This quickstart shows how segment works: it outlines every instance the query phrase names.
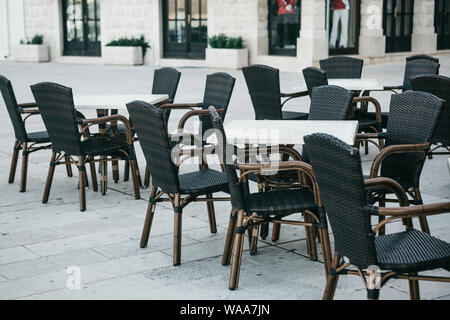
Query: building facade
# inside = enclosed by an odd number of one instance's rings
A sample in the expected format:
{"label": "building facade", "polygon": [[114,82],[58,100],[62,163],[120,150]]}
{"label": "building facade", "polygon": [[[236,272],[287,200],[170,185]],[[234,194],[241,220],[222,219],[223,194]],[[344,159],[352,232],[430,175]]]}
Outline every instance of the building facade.
{"label": "building facade", "polygon": [[221,33],[231,36],[242,36],[249,51],[249,63],[267,64],[285,70],[296,70],[300,67],[315,64],[321,59],[331,55],[353,55],[363,57],[368,63],[402,58],[413,53],[435,54],[442,50],[450,50],[450,0],[137,0],[0,0],[0,58],[9,58],[12,47],[25,39],[41,33],[44,37],[44,41],[50,48],[51,60],[61,62],[101,63],[102,48],[110,41],[123,37],[139,37],[143,35],[151,46],[146,55],[145,64],[180,66],[208,66],[204,56],[208,37]]}

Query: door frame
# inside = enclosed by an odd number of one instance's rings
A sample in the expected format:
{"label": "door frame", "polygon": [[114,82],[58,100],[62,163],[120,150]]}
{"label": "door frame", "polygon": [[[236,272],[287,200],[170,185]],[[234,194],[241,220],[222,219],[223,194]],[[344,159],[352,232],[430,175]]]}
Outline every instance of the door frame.
{"label": "door frame", "polygon": [[[446,18],[450,20],[450,15],[450,14],[447,14],[446,9],[450,9],[450,3],[445,0],[435,0],[435,17],[434,19],[435,31],[437,35],[437,50],[445,50],[450,49],[450,32],[445,38],[444,27],[441,21],[444,19],[444,15],[448,17]],[[438,11],[438,5],[439,1],[441,1],[444,11],[445,9],[444,13],[439,14]],[[441,24],[440,28],[438,28],[437,21],[440,14]],[[447,2],[449,7],[449,8],[446,7]],[[449,25],[450,27],[450,22],[449,20]]]}
{"label": "door frame", "polygon": [[[87,35],[88,31],[87,14],[87,4],[86,0],[82,0],[83,26],[83,44],[80,43],[80,45],[74,48],[69,47],[73,45],[67,40],[67,0],[61,0],[62,22],[62,48],[63,56],[91,56],[95,57],[97,56],[101,56],[101,39],[98,40],[97,43],[93,42],[89,48],[89,41]],[[96,17],[100,24],[101,29],[101,17]],[[96,0],[95,4],[100,3],[100,0]]]}
{"label": "door frame", "polygon": [[[195,59],[204,60],[205,58],[205,53],[207,46],[207,42],[202,45],[202,43],[193,43],[191,40],[191,23],[192,11],[191,0],[180,0],[185,2],[185,17],[184,19],[186,28],[185,31],[185,37],[186,41],[183,43],[176,43],[176,44],[168,42],[168,25],[169,21],[167,17],[168,17],[168,1],[162,1],[162,35],[163,37],[162,42],[163,46],[162,51],[163,58]],[[193,47],[197,47],[197,50],[192,50]],[[201,3],[199,7],[200,12],[201,10]],[[200,0],[203,1],[208,1],[206,0]]]}
{"label": "door frame", "polygon": [[328,10],[328,14],[326,14],[327,26],[326,30],[328,34],[327,37],[327,41],[328,53],[330,56],[337,55],[344,55],[359,54],[359,40],[360,34],[361,12],[361,1],[356,0],[356,5],[357,3],[356,10],[356,16],[355,33],[356,31],[355,40],[355,47],[349,48],[332,48],[334,49],[329,48],[329,42],[331,30],[331,17],[332,19],[331,11],[332,1],[326,1],[326,5],[328,4],[325,10]]}
{"label": "door frame", "polygon": [[[385,52],[388,53],[403,52],[407,52],[411,51],[412,47],[413,20],[414,16],[414,0],[410,0],[411,2],[411,8],[409,20],[410,20],[410,36],[404,36],[405,18],[405,11],[403,10],[401,18],[402,19],[401,24],[400,41],[402,42],[396,46],[399,41],[395,41],[395,39],[400,37],[392,36],[388,36],[386,33],[386,26],[388,17],[387,8],[387,0],[383,0],[383,33],[386,38],[386,47]],[[393,14],[389,14],[393,27],[394,25],[395,19]],[[405,0],[390,0],[393,1],[401,1],[403,8],[405,7]],[[395,32],[395,29],[392,30]]]}

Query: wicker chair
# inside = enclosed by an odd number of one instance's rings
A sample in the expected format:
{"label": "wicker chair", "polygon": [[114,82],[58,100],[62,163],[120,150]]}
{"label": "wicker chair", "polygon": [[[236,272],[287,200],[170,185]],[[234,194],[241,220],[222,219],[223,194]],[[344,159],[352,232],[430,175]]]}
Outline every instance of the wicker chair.
{"label": "wicker chair", "polygon": [[[173,68],[169,67],[163,67],[154,71],[152,90],[151,93],[154,94],[167,94],[169,97],[169,102],[171,103],[174,101],[178,86],[181,75],[179,71]],[[119,179],[119,171],[118,166],[113,161],[113,177],[116,183]],[[125,160],[124,177],[124,181],[129,181],[129,162]],[[126,135],[126,128],[122,124],[118,124],[117,129],[121,135]],[[166,109],[164,115],[166,122],[168,122],[170,114],[171,109]],[[146,168],[146,177],[148,174],[148,168]],[[109,132],[112,130],[107,127]],[[168,103],[165,101],[161,103]],[[111,114],[118,114],[116,112]]]}
{"label": "wicker chair", "polygon": [[[250,174],[258,176],[269,172],[273,169],[270,164],[265,163],[259,164],[252,163],[240,164],[233,161],[232,156],[235,146],[228,146],[221,119],[213,106],[209,110],[213,124],[217,131],[219,138],[219,145],[223,145],[223,153],[219,155],[225,168],[231,197],[232,209],[222,261],[223,265],[229,265],[232,252],[230,247],[234,246],[233,259],[229,287],[232,291],[238,287],[245,231],[248,231],[250,253],[256,253],[258,226],[267,222],[282,223],[305,226],[308,234],[307,244],[311,259],[317,260],[313,232],[313,228],[317,228],[321,240],[325,271],[327,275],[331,255],[327,227],[327,223],[314,175],[309,164],[299,161],[283,161],[276,164],[276,171],[293,171],[299,175],[304,175],[309,183],[302,186],[280,190],[275,189],[269,192],[262,192],[250,193],[247,178]],[[302,222],[282,219],[294,213],[303,213],[310,218]],[[236,169],[241,171],[240,177],[237,176]]]}
{"label": "wicker chair", "polygon": [[[403,92],[411,90],[410,78],[421,75],[428,75],[439,74],[440,64],[431,57],[425,58],[418,56],[417,57],[413,56],[408,58],[406,63],[403,84],[398,86],[385,86],[383,90],[386,91],[392,91],[396,94],[399,89]],[[383,128],[386,128],[388,120],[388,112],[382,112],[382,124]],[[372,112],[368,112],[365,116],[369,119],[376,119],[376,114]],[[370,95],[370,91],[363,92],[363,96]]]}
{"label": "wicker chair", "polygon": [[312,66],[306,68],[302,70],[303,75],[306,83],[309,96],[311,97],[313,88],[320,86],[328,85],[328,79],[327,72],[318,68]]}
{"label": "wicker chair", "polygon": [[[450,282],[450,278],[421,275],[417,272],[443,268],[450,270],[450,244],[410,227],[405,231],[377,237],[376,232],[382,225],[371,228],[371,216],[386,216],[391,218],[382,222],[384,225],[388,220],[401,219],[450,212],[450,202],[408,207],[407,196],[401,186],[394,180],[387,178],[363,179],[359,151],[334,137],[324,134],[314,134],[305,137],[313,169],[315,173],[335,241],[335,252],[329,273],[323,299],[333,299],[339,276],[345,274],[360,275],[366,287],[368,299],[378,299],[380,289],[390,278],[409,279],[411,299],[420,299],[418,280]],[[384,188],[397,193],[402,200],[400,208],[374,208],[367,202],[366,191]],[[377,276],[376,272],[380,269],[384,271]],[[350,269],[352,264],[357,270]]]}
{"label": "wicker chair", "polygon": [[[359,134],[356,139],[382,138],[385,142],[385,146],[375,158],[370,171],[370,178],[375,178],[379,176],[395,180],[411,197],[410,204],[419,205],[423,204],[419,187],[420,177],[433,134],[435,130],[443,104],[442,100],[431,94],[423,92],[410,91],[391,96],[389,118],[386,132],[375,134]],[[379,202],[379,206],[384,206],[386,202],[398,201],[394,199],[387,199],[386,195],[390,193],[382,190],[378,192],[372,192],[370,198],[372,203]],[[424,232],[430,233],[426,217],[420,217],[419,221]],[[380,227],[380,232],[384,234],[384,227]]]}
{"label": "wicker chair", "polygon": [[[225,117],[231,97],[236,79],[227,73],[219,72],[207,75],[206,80],[203,101],[199,103],[187,104],[165,104],[159,107],[164,110],[189,110],[180,120],[178,126],[179,131],[183,130],[187,121],[194,117],[198,117],[201,123],[201,129],[202,139],[197,144],[203,146],[206,141],[207,137],[205,134],[211,126],[207,108],[212,105],[220,109],[223,117]],[[144,186],[148,188],[150,181],[150,172],[146,170],[144,182]],[[196,140],[194,136],[192,136],[192,140]]]}
{"label": "wicker chair", "polygon": [[[285,111],[281,111],[286,102],[294,98],[306,96],[309,94],[306,91],[286,94],[287,93],[281,93],[280,88],[279,70],[265,65],[251,65],[242,69],[249,92],[255,113],[255,120],[262,120],[266,119],[271,120],[303,120],[307,119],[309,113]],[[287,98],[282,104],[281,98]]]}
{"label": "wicker chair", "polygon": [[[151,172],[152,184],[148,208],[142,233],[140,245],[142,249],[147,246],[157,202],[170,201],[174,209],[174,231],[173,264],[177,267],[181,262],[182,216],[182,209],[192,201],[206,201],[211,233],[217,233],[213,201],[229,201],[229,197],[223,198],[213,198],[212,194],[219,192],[228,192],[228,185],[226,175],[221,172],[208,168],[207,163],[201,163],[199,171],[182,174],[178,173],[179,166],[185,157],[198,157],[202,159],[204,148],[185,150],[181,149],[178,156],[177,149],[172,147],[163,114],[163,110],[141,101],[136,101],[126,104],[146,160]],[[163,194],[168,194],[168,198],[162,198]]]}
{"label": "wicker chair", "polygon": [[[20,192],[25,192],[26,190],[28,163],[28,157],[30,153],[45,149],[50,149],[50,139],[46,131],[32,132],[27,132],[25,125],[25,121],[30,117],[34,115],[39,115],[39,111],[37,108],[35,103],[30,103],[18,104],[10,81],[6,78],[0,75],[0,89],[9,115],[14,129],[16,140],[14,144],[13,152],[8,183],[13,183],[15,178],[15,174],[20,150],[22,150],[22,164],[20,186]],[[66,165],[68,177],[72,177],[72,172],[70,164]],[[21,118],[23,114],[26,118]]]}
{"label": "wicker chair", "polygon": [[362,71],[364,60],[350,57],[342,56],[337,56],[324,59],[319,61],[320,69],[326,71],[329,79],[335,79],[339,78],[350,79],[357,79],[361,78]]}
{"label": "wicker chair", "polygon": [[[424,76],[418,76],[410,79],[412,88],[415,91],[421,91],[430,93],[444,100],[445,102],[434,134],[431,140],[431,143],[436,146],[430,150],[428,154],[430,158],[434,155],[450,154],[450,78],[439,75],[426,75]],[[436,152],[436,150],[440,148],[445,148],[446,152]]]}
{"label": "wicker chair", "polygon": [[[47,204],[49,196],[54,172],[56,165],[72,163],[78,166],[79,174],[80,211],[86,211],[86,204],[85,189],[87,178],[85,166],[88,162],[91,166],[92,182],[94,186],[94,192],[97,188],[96,176],[94,162],[100,162],[101,168],[106,168],[101,164],[106,161],[129,160],[131,165],[135,198],[140,198],[135,155],[130,123],[124,116],[116,115],[92,119],[81,119],[74,108],[72,89],[55,83],[44,82],[30,86],[41,114],[52,144],[52,154],[42,202]],[[105,135],[89,135],[89,126],[96,124],[103,124],[118,121],[123,123],[127,129],[126,141],[120,138],[115,139]],[[95,160],[95,156],[100,156],[101,160]],[[102,178],[104,178],[104,173],[102,169]],[[80,140],[83,135],[83,141]],[[77,157],[76,161],[73,157]]]}

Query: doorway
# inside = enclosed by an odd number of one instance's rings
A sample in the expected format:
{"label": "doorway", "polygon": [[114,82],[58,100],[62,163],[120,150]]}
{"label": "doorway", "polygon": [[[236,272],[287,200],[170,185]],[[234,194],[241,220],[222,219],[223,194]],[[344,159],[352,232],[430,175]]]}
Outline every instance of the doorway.
{"label": "doorway", "polygon": [[402,52],[411,51],[411,38],[413,26],[414,0],[384,0],[383,13],[383,27],[386,38],[386,52]]}

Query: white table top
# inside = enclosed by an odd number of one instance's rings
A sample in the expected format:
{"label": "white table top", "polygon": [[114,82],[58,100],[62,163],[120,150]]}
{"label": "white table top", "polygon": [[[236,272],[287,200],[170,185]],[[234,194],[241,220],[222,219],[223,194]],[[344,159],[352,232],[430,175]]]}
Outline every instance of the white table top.
{"label": "white table top", "polygon": [[74,95],[74,104],[76,109],[111,109],[126,110],[126,104],[135,100],[141,100],[151,104],[155,104],[163,101],[168,99],[168,95],[164,94],[95,94],[93,95]]}
{"label": "white table top", "polygon": [[[377,79],[373,78],[363,78],[361,79],[328,79],[328,85],[334,85],[339,86],[351,91],[377,90],[383,90],[383,86]],[[305,91],[307,90],[306,86],[295,87],[293,91]]]}
{"label": "white table top", "polygon": [[[328,121],[306,120],[234,120],[224,125],[228,143],[239,144],[256,144],[279,145],[286,145],[291,144],[295,145],[304,144],[303,137],[313,133],[326,133],[334,136],[349,144],[353,145],[358,128],[358,121]],[[214,134],[208,138],[208,143],[216,143],[217,140]]]}

